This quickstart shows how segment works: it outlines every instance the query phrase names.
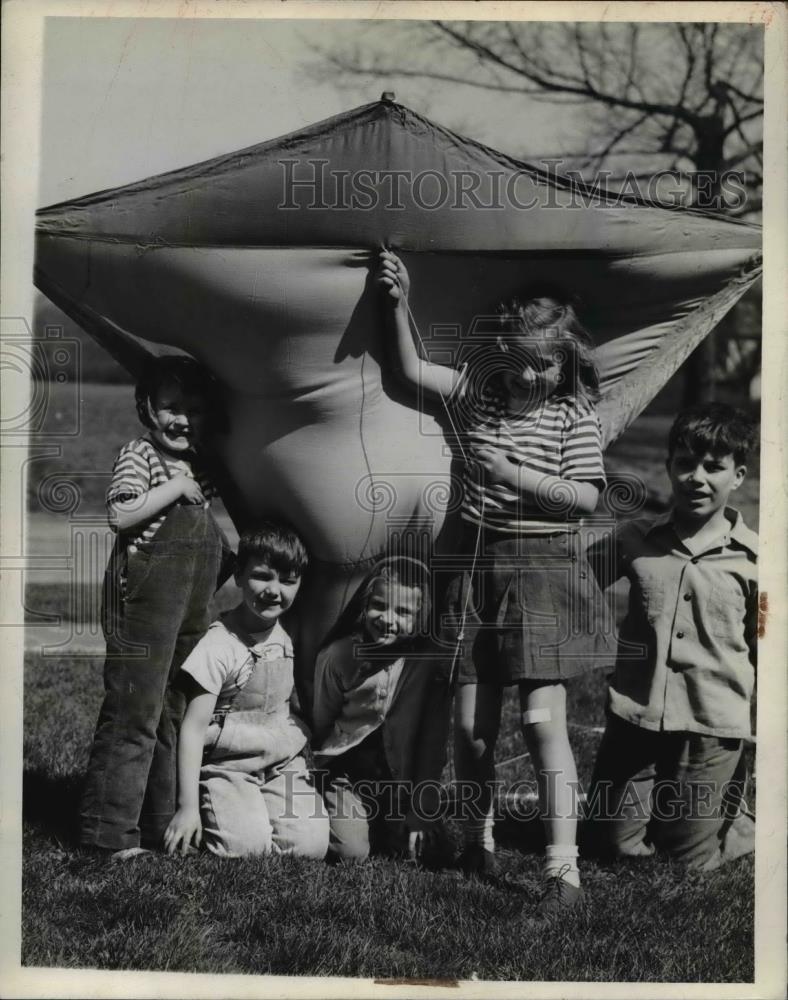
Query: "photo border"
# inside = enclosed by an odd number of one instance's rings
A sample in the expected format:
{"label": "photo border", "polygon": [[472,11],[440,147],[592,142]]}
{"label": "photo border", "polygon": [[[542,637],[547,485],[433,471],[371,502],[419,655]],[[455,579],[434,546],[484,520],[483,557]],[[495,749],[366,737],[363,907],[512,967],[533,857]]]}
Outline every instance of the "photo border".
{"label": "photo border", "polygon": [[[786,546],[785,390],[787,365],[786,230],[788,203],[786,196],[786,11],[780,3],[563,3],[310,2],[279,3],[263,0],[95,2],[68,0],[8,0],[3,4],[2,63],[2,317],[33,318],[33,221],[37,206],[39,157],[44,20],[48,17],[176,17],[206,19],[276,18],[524,20],[694,21],[747,22],[765,26],[764,274],[762,432],[760,527],[762,559],[759,569],[761,591],[769,594],[769,615],[759,653],[762,666],[757,707],[759,797],[755,863],[755,984],[655,984],[564,982],[470,982],[436,985],[418,982],[380,984],[368,979],[34,969],[20,965],[23,629],[3,629],[0,638],[3,669],[0,759],[2,898],[0,905],[0,995],[11,997],[322,997],[461,997],[620,998],[659,997],[784,997],[786,974],[786,670],[787,633]],[[24,494],[18,487],[25,447],[2,448],[0,553],[4,561],[23,556]],[[0,600],[4,610],[19,611],[20,594],[13,592],[14,573],[0,576]]]}

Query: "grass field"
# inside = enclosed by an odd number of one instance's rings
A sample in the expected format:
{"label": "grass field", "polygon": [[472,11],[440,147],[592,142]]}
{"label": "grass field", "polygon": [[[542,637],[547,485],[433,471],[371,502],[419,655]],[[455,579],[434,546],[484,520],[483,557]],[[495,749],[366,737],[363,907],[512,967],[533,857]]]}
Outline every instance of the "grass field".
{"label": "grass field", "polygon": [[[532,916],[539,889],[539,830],[535,823],[502,818],[495,829],[505,879],[495,886],[456,878],[451,872],[423,872],[406,863],[378,860],[351,868],[330,868],[318,862],[265,858],[225,861],[204,855],[184,860],[155,856],[121,866],[97,860],[74,847],[76,805],[101,693],[101,661],[97,658],[58,661],[29,656],[25,676],[23,924],[23,962],[27,965],[117,969],[434,978],[538,980],[744,982],[753,980],[753,867],[750,859],[708,876],[693,875],[664,860],[606,866],[585,863],[584,880],[589,900],[585,911],[554,926],[539,925]],[[570,718],[583,721],[572,732],[582,782],[588,779],[599,736],[592,728],[603,722],[601,677],[570,685]],[[522,753],[514,703],[508,702],[500,748],[500,760]],[[502,781],[529,778],[528,765],[522,761],[499,770]]]}
{"label": "grass field", "polygon": [[[378,860],[350,868],[330,868],[319,862],[266,858],[224,861],[205,855],[180,861],[154,855],[123,866],[100,861],[77,849],[74,839],[77,802],[102,691],[100,657],[57,659],[28,653],[25,664],[24,755],[23,959],[24,965],[115,969],[365,976],[378,978],[683,982],[751,982],[753,978],[753,864],[750,858],[703,877],[661,859],[604,866],[588,862],[583,867],[588,906],[555,925],[539,925],[532,915],[539,888],[539,830],[537,824],[501,816],[496,829],[503,875],[494,885],[459,879],[450,871],[424,872],[407,863]],[[58,459],[34,462],[28,484],[31,507],[40,510],[38,486],[49,474],[108,470],[118,445],[137,432],[129,389],[97,386],[83,389],[82,434],[66,441]],[[588,781],[604,718],[605,678],[600,673],[569,684],[569,715],[581,782]],[[645,418],[611,452],[609,466],[640,472],[657,500],[664,496],[664,418]],[[39,583],[28,590],[29,613],[48,614],[68,606],[66,586]],[[498,756],[503,763],[523,753],[514,701],[506,703]],[[82,475],[82,511],[98,508],[103,490],[96,478]],[[526,759],[502,765],[499,776],[505,782],[533,778]],[[751,524],[757,524],[757,476],[752,477],[740,504]]]}

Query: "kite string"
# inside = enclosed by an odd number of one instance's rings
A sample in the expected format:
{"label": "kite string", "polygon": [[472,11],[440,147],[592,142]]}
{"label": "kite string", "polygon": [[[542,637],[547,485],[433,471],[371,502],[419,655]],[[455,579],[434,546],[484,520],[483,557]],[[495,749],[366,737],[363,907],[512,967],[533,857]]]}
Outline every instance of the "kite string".
{"label": "kite string", "polygon": [[[460,625],[455,644],[449,675],[449,686],[451,691],[455,687],[457,664],[460,649],[465,639],[465,629],[470,598],[474,577],[479,556],[481,534],[485,503],[485,493],[481,490],[481,501],[473,554],[460,617]],[[461,452],[464,464],[468,463],[468,458],[462,443],[461,436],[453,418],[448,400],[440,388],[436,387],[455,439]],[[422,357],[426,356],[426,347],[409,303],[406,297],[406,306],[409,319],[421,349]]]}
{"label": "kite string", "polygon": [[366,354],[364,351],[361,356],[360,372],[361,392],[361,404],[359,412],[359,440],[370,483],[371,511],[370,523],[367,534],[359,554],[359,558],[363,557],[369,544],[374,528],[376,513],[376,497],[374,476],[364,438],[364,414],[366,402],[366,388],[364,371]]}

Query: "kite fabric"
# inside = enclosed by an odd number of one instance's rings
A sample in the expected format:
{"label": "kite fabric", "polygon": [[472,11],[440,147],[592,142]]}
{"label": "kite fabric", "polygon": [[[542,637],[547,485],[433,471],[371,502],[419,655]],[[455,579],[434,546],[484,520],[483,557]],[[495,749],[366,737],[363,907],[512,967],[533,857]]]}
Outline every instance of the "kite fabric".
{"label": "kite fabric", "polygon": [[389,548],[392,536],[410,529],[439,538],[446,515],[458,506],[442,416],[394,382],[386,366],[384,313],[371,278],[378,248],[386,245],[402,255],[412,276],[411,308],[427,353],[435,362],[457,364],[487,347],[497,306],[545,280],[578,298],[581,317],[595,338],[604,391],[599,410],[606,442],[619,435],[759,274],[761,236],[758,228],[690,210],[672,209],[581,187],[455,134],[391,100],[381,100],[275,140],[163,175],[38,211],[35,281],[38,287],[133,373],[147,353],[187,352],[211,369],[224,386],[230,429],[220,442],[221,457],[241,502],[241,520],[281,516],[301,531],[314,560],[300,603],[301,661],[308,662],[366,568]]}

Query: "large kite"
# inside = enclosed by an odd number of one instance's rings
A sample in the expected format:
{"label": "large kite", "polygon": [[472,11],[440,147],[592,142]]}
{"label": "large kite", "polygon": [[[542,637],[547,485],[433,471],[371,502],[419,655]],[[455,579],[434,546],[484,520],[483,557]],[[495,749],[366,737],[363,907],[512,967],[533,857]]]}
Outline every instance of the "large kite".
{"label": "large kite", "polygon": [[526,285],[546,279],[579,297],[582,318],[596,338],[604,393],[599,410],[607,442],[619,435],[760,273],[760,229],[710,215],[587,190],[454,133],[385,98],[270,142],[145,180],[43,209],[38,214],[35,284],[133,373],[146,353],[187,352],[209,367],[225,387],[231,425],[219,448],[240,502],[238,517],[283,516],[302,532],[314,560],[301,600],[301,663],[307,665],[356,581],[396,535],[409,529],[437,536],[457,497],[449,476],[450,456],[439,411],[426,412],[386,374],[382,310],[369,275],[373,251],[385,244],[403,255],[413,276],[412,311],[426,348],[437,361],[462,360],[463,352],[484,347],[484,318]]}

